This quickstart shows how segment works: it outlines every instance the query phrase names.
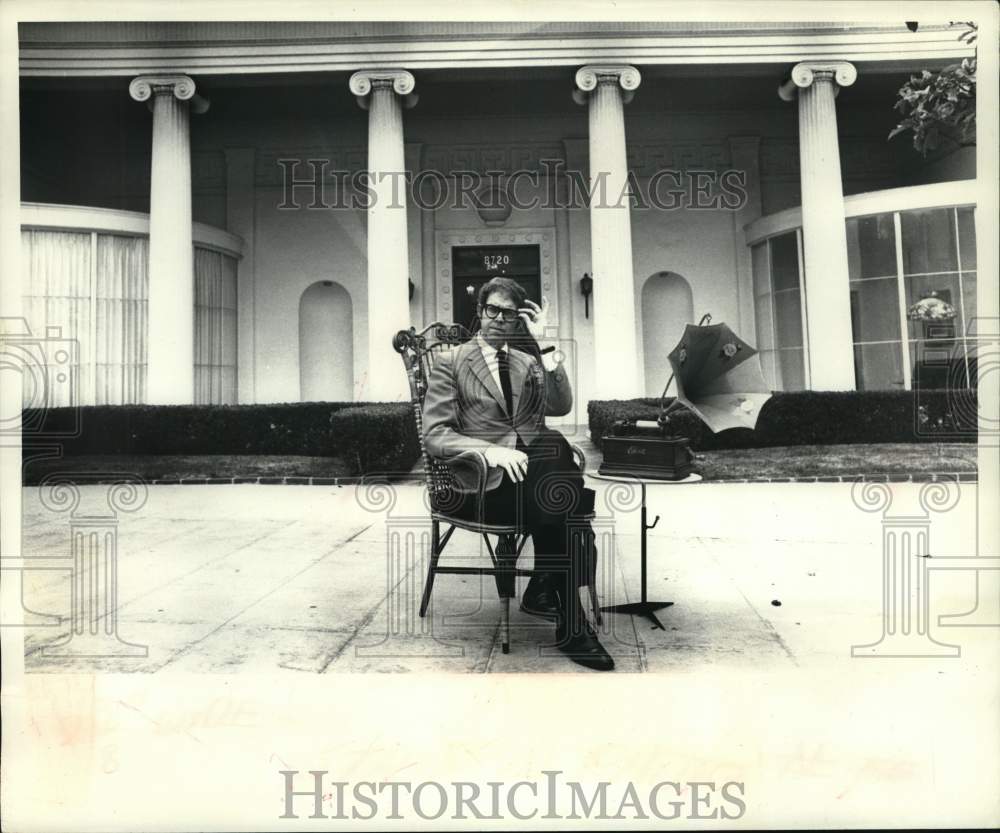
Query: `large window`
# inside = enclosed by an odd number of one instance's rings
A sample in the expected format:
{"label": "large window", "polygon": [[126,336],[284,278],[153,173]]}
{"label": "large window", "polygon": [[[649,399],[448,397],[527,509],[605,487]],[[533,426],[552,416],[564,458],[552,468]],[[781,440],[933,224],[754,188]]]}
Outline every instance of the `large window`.
{"label": "large window", "polygon": [[237,268],[235,259],[219,252],[195,248],[195,291],[194,398],[195,404],[235,404],[237,400],[237,306],[236,302],[237,280]]}
{"label": "large window", "polygon": [[968,326],[976,311],[976,262],[973,211],[969,208],[946,208],[900,212],[902,235],[902,268],[906,290],[907,326],[911,372],[914,387],[931,388],[973,386],[976,374],[975,367],[969,368],[967,342]]}
{"label": "large window", "polygon": [[[25,391],[25,404],[57,406],[123,404],[144,402],[146,378],[148,239],[139,237],[41,229],[22,230],[23,268],[23,310],[29,328],[36,337],[47,336],[40,354],[45,357],[46,385],[44,400]],[[70,359],[63,365],[44,347],[64,345]]]}
{"label": "large window", "polygon": [[896,239],[893,213],[848,219],[846,225],[855,370],[857,389],[902,389],[906,386],[902,357],[902,339],[900,327],[900,303],[896,256]]}
{"label": "large window", "polygon": [[758,347],[765,378],[773,390],[801,390],[807,387],[805,351],[803,332],[800,244],[798,229],[773,237],[753,247],[752,254]]}
{"label": "large window", "polygon": [[[24,254],[23,311],[30,330],[37,338],[46,381],[44,404],[49,406],[134,404],[146,402],[148,321],[148,238],[130,235],[28,228],[21,233]],[[194,361],[195,403],[234,404],[237,396],[236,259],[230,255],[196,246],[194,250]],[[25,377],[25,405],[40,405],[38,379]],[[70,357],[65,362],[58,359],[64,352]]]}
{"label": "large window", "polygon": [[[976,248],[973,206],[951,206],[892,211],[849,217],[846,222],[850,301],[856,381],[858,390],[963,387],[976,385],[976,368],[967,339],[969,325],[976,314]],[[802,300],[805,289],[801,264],[801,229],[784,227],[751,247],[758,347],[766,379],[775,390],[797,390],[808,386],[808,339],[803,338]]]}

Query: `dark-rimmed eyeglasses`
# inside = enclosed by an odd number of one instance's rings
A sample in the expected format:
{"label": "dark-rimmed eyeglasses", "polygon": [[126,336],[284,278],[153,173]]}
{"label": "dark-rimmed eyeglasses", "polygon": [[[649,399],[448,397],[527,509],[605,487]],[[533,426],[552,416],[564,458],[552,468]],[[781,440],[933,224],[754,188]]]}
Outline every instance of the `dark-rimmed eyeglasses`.
{"label": "dark-rimmed eyeglasses", "polygon": [[515,321],[518,317],[518,310],[514,308],[502,307],[491,304],[486,304],[483,308],[484,313],[490,319],[496,319],[499,315],[505,323]]}

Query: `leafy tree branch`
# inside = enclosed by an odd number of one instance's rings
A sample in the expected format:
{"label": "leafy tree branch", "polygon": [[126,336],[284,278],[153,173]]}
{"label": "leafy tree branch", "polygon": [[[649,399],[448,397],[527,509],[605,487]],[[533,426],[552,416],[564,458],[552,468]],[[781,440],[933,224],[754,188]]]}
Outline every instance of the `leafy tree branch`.
{"label": "leafy tree branch", "polygon": [[[888,140],[907,131],[912,131],[913,147],[924,156],[941,146],[943,142],[962,147],[976,145],[976,60],[974,56],[936,71],[923,70],[919,76],[913,76],[900,88],[895,108],[903,117],[888,136]],[[954,24],[963,27],[959,40],[970,45],[975,44],[978,36],[978,26],[973,22]]]}

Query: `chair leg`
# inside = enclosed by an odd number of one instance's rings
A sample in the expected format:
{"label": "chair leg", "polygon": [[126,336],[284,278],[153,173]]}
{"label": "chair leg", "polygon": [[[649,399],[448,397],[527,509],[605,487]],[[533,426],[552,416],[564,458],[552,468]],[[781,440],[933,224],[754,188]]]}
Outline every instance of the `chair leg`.
{"label": "chair leg", "polygon": [[496,580],[501,603],[501,647],[504,654],[509,654],[510,636],[510,599],[515,596],[515,581],[516,577],[514,571],[518,555],[515,536],[507,535],[501,535],[498,541],[496,549]]}
{"label": "chair leg", "polygon": [[497,574],[497,582],[498,592],[501,598],[509,598],[515,596],[515,575],[514,570],[518,556],[515,537],[510,535],[501,535],[496,548]]}
{"label": "chair leg", "polygon": [[587,535],[587,543],[589,547],[589,564],[588,589],[591,606],[596,626],[601,626],[603,621],[596,591],[597,565],[597,552],[593,534]]}
{"label": "chair leg", "polygon": [[440,525],[438,521],[432,521],[432,549],[428,571],[424,587],[419,614],[422,619],[425,616],[429,603],[440,554]]}
{"label": "chair leg", "polygon": [[503,654],[508,654],[510,647],[510,616],[509,612],[510,604],[510,597],[506,596],[501,598],[501,645]]}

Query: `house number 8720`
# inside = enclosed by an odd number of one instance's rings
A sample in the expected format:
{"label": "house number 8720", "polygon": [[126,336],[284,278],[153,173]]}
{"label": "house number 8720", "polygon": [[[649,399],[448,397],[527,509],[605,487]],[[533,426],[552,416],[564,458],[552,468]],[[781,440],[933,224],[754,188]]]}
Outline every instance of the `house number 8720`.
{"label": "house number 8720", "polygon": [[491,271],[497,270],[502,266],[510,265],[510,255],[484,255],[483,260],[485,268]]}

